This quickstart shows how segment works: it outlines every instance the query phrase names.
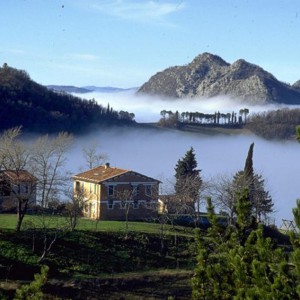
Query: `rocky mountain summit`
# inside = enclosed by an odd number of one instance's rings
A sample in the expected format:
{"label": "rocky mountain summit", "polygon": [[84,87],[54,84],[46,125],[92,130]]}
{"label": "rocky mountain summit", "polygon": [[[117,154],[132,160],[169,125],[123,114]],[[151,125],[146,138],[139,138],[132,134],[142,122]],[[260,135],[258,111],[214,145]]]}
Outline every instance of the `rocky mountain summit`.
{"label": "rocky mountain summit", "polygon": [[242,59],[230,64],[225,61],[220,57],[209,53],[204,53],[199,55],[190,63],[184,66],[176,66],[168,68],[161,72],[159,72],[153,76],[145,83],[141,87],[137,92],[140,93],[177,98],[192,97],[203,97],[208,98],[225,95],[232,98],[236,98],[244,102],[254,104],[276,103],[295,104],[300,104],[300,86],[299,82],[291,85],[278,81],[274,76],[261,68]]}

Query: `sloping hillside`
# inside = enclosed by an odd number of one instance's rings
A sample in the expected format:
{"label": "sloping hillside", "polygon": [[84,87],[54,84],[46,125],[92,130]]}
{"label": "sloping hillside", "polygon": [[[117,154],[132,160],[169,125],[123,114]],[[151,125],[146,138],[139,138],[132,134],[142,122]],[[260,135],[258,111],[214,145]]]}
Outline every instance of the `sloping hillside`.
{"label": "sloping hillside", "polygon": [[50,91],[45,87],[33,81],[25,71],[15,69],[4,64],[0,71],[0,130],[22,125],[24,131],[44,133],[50,133],[62,131],[75,132],[84,132],[90,129],[104,125],[108,126],[112,125],[133,124],[134,115],[126,112],[119,113],[110,107],[104,107],[96,103],[95,100],[86,100],[67,94]]}

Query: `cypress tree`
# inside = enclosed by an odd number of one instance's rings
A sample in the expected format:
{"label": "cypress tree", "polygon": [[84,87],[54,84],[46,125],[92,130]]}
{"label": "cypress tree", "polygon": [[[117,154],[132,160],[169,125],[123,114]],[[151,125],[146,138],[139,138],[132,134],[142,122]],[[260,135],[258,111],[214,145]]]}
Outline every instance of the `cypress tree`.
{"label": "cypress tree", "polygon": [[254,143],[252,143],[249,148],[247,156],[245,163],[244,170],[243,175],[244,173],[245,181],[247,182],[247,186],[249,193],[250,200],[252,200],[254,191],[254,185],[253,180],[254,176],[253,161],[253,153]]}

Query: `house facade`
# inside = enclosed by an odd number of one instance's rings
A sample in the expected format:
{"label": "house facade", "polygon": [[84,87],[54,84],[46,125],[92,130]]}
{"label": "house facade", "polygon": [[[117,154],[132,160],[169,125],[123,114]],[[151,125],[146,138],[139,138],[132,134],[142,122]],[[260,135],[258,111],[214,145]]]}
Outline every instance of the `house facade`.
{"label": "house facade", "polygon": [[73,176],[74,184],[73,186],[74,194],[78,199],[81,197],[84,203],[83,214],[87,217],[102,220],[138,220],[149,219],[157,217],[158,194],[160,181],[133,171],[111,167],[108,163]]}
{"label": "house facade", "polygon": [[23,203],[27,202],[28,206],[32,206],[36,205],[36,185],[37,179],[32,174],[25,170],[21,170],[17,171],[13,170],[0,170],[0,212],[10,211],[16,209],[17,209],[20,199]]}

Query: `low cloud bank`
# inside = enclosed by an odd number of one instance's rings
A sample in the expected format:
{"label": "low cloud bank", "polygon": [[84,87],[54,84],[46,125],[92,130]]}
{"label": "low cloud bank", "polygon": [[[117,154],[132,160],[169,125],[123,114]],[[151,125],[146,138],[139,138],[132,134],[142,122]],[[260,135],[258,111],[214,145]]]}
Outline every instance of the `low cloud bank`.
{"label": "low cloud bank", "polygon": [[249,108],[250,114],[259,112],[280,109],[287,107],[294,108],[299,108],[300,106],[290,106],[283,104],[253,105],[249,105],[241,102],[236,99],[231,99],[228,97],[217,97],[206,99],[200,98],[186,99],[171,99],[155,96],[137,95],[134,90],[128,90],[128,91],[113,93],[103,93],[95,92],[84,94],[75,94],[80,97],[87,99],[95,99],[100,104],[104,106],[110,105],[114,109],[118,111],[123,110],[135,114],[135,120],[140,123],[153,122],[157,122],[161,117],[160,112],[164,110],[176,112],[176,111],[183,112],[192,112],[213,113],[219,111],[223,113],[239,112],[240,109]]}
{"label": "low cloud bank", "polygon": [[[75,173],[78,168],[84,165],[83,160],[79,158],[82,145],[87,145],[96,139],[100,146],[100,151],[106,154],[112,166],[133,170],[158,179],[164,183],[165,193],[170,181],[174,180],[174,169],[178,159],[182,158],[190,146],[194,147],[198,164],[198,168],[202,170],[202,175],[205,180],[221,175],[231,175],[238,171],[243,169],[246,157],[250,144],[254,141],[254,167],[256,172],[263,175],[276,207],[276,224],[280,227],[282,219],[293,219],[292,210],[300,193],[298,181],[300,174],[299,166],[295,162],[299,161],[300,145],[295,141],[285,141],[281,142],[267,141],[253,135],[211,136],[187,132],[173,131],[163,131],[139,129],[112,129],[96,132],[78,139],[70,157],[70,163]],[[137,122],[157,122],[160,118],[160,111],[164,110],[181,111],[198,111],[206,113],[211,113],[218,111],[225,113],[233,111],[237,112],[241,109],[248,108],[251,113],[289,107],[285,105],[249,106],[224,98],[217,98],[204,100],[196,99],[170,100],[157,97],[138,96],[132,91],[106,94],[100,93],[85,94],[85,98],[89,99],[93,98],[99,103],[105,106],[109,103],[115,110],[124,110],[135,113]]]}

